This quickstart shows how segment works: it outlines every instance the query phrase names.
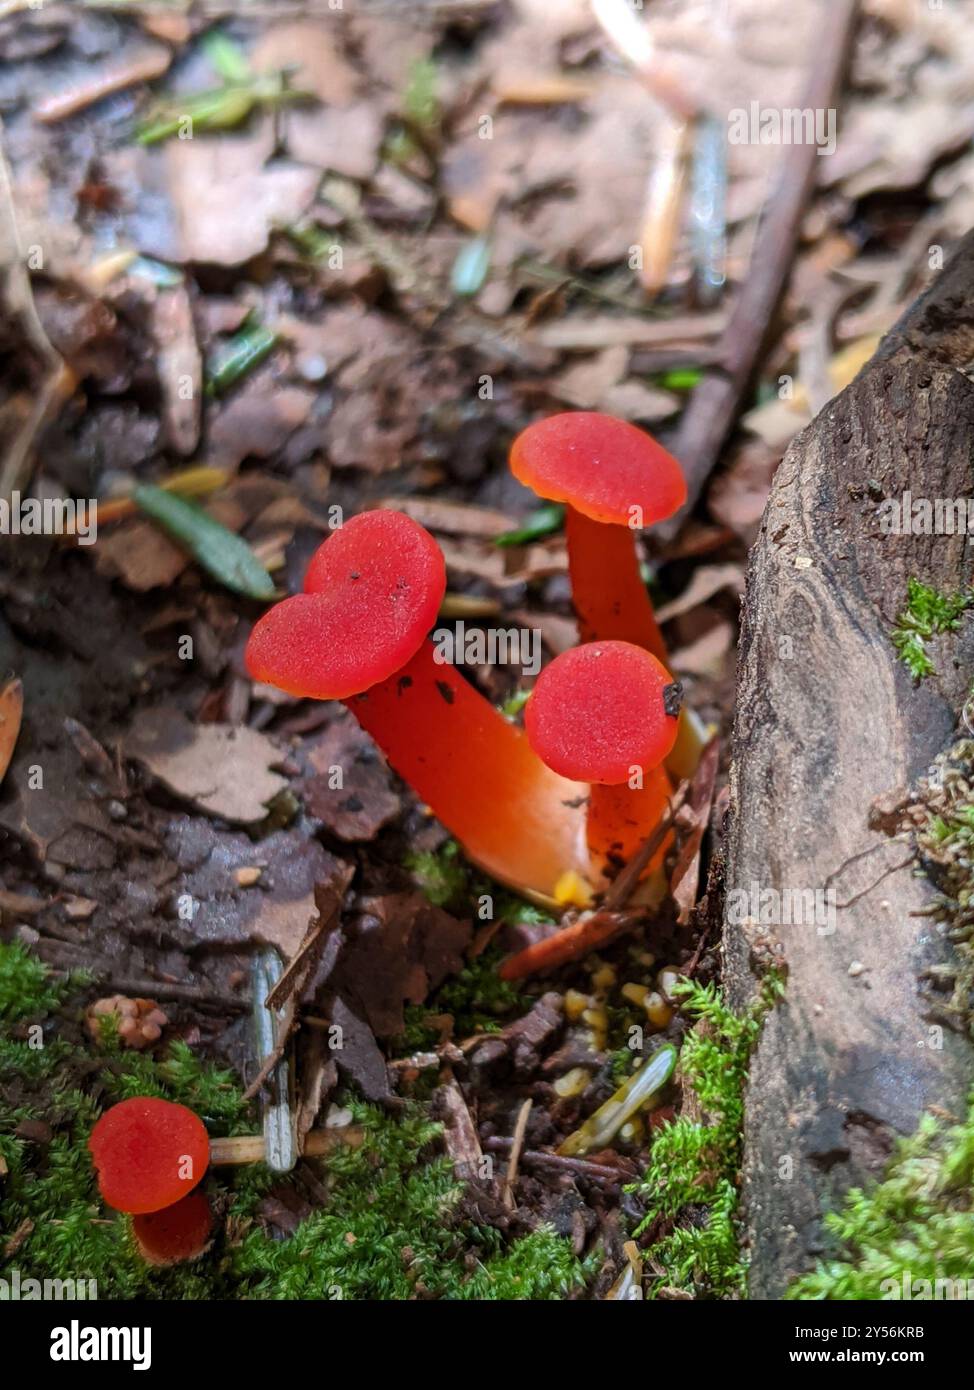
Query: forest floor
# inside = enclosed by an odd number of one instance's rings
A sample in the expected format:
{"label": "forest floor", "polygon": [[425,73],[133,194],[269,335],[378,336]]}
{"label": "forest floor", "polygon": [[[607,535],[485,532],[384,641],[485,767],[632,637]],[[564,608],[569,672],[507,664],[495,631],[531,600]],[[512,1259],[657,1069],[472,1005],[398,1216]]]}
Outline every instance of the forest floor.
{"label": "forest floor", "polygon": [[[974,34],[952,10],[868,0],[836,73],[837,144],[823,126],[807,197],[794,187],[795,148],[712,139],[731,109],[798,107],[823,76],[814,0],[790,3],[788,26],[752,0],[620,8],[653,38],[642,57],[615,6],[512,0],[508,4],[139,6],[0,3],[0,112],[10,188],[0,181],[3,282],[0,494],[99,499],[98,537],[1,537],[0,700],[0,1265],[98,1279],[103,1296],[526,1297],[739,1296],[744,1272],[734,1226],[746,1057],[779,983],[773,971],[755,1013],[737,1018],[719,1002],[720,843],[739,607],[747,560],[776,467],[790,440],[852,377],[974,219]],[[561,513],[517,484],[505,465],[510,438],[538,415],[578,407],[630,418],[693,459],[694,505],[678,531],[646,536],[645,574],[686,700],[721,741],[693,788],[663,909],[624,910],[608,944],[548,975],[504,983],[497,963],[564,923],[481,878],[340,706],[296,700],[249,680],[241,654],[263,602],[235,587],[226,536],[242,537],[282,592],[298,589],[309,558],[339,519],[382,504],[403,509],[437,537],[448,564],[447,620],[540,632],[546,659],[575,644]],[[328,1157],[302,1157],[291,1174],[215,1167],[208,1180],[220,1219],[210,1252],[184,1271],[150,1272],[130,1250],[126,1222],[99,1207],[83,1143],[97,1108],[118,1096],[158,1091],[197,1107],[215,1137],[256,1133],[273,1096],[243,1097],[258,1072],[251,994],[252,958],[268,946],[289,961],[329,902],[323,953],[296,992],[290,1050],[296,1130],[337,1136]],[[555,1153],[590,1114],[668,1043],[682,1060],[655,1108],[592,1153]],[[196,551],[126,499],[133,483],[168,484],[198,499],[213,522]],[[138,1053],[91,1021],[94,1001],[117,995],[154,1001],[166,1016],[160,1037]],[[735,294],[776,279],[788,280],[772,319],[730,345],[725,335]],[[533,678],[515,666],[468,666],[476,687],[517,720]],[[699,427],[700,403],[733,358],[741,373],[727,426]],[[795,235],[761,241],[762,210],[796,199]]]}

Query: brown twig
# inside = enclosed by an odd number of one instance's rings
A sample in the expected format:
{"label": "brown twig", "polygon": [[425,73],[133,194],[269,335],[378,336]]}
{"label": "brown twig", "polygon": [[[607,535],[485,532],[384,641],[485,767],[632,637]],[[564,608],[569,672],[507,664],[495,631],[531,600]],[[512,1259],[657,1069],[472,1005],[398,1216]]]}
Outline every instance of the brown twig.
{"label": "brown twig", "polygon": [[[634,1174],[624,1169],[583,1159],[569,1157],[543,1151],[523,1150],[520,1156],[521,1162],[533,1166],[546,1167],[578,1175],[588,1179],[618,1186],[632,1178]],[[484,1146],[488,1151],[507,1152],[513,1147],[513,1139],[501,1136],[495,1136],[486,1140]]]}
{"label": "brown twig", "polygon": [[527,1123],[533,1103],[529,1097],[523,1103],[519,1111],[515,1125],[507,1168],[502,1186],[502,1199],[504,1206],[513,1211],[516,1205],[513,1189],[517,1176],[519,1160],[523,1147]]}
{"label": "brown twig", "polygon": [[624,906],[642,875],[673,825],[677,814],[686,801],[690,791],[690,782],[684,779],[670,798],[667,809],[655,829],[646,839],[616,878],[606,893],[603,903],[603,911],[617,911]]}
{"label": "brown twig", "polygon": [[[725,439],[730,430],[767,333],[768,325],[788,277],[802,220],[818,171],[818,146],[811,142],[783,149],[776,182],[772,190],[753,247],[750,273],[737,297],[721,342],[722,367],[708,372],[697,385],[684,414],[673,447],[684,468],[689,489],[686,507],[657,529],[662,539],[672,538],[692,508],[714,466]],[[857,0],[836,0],[825,11],[818,59],[800,106],[814,111],[830,107],[839,84],[856,19]]]}
{"label": "brown twig", "polygon": [[[263,1135],[256,1134],[212,1139],[210,1143],[210,1163],[214,1166],[238,1166],[265,1161],[265,1141]],[[305,1136],[301,1151],[303,1158],[326,1156],[341,1146],[358,1147],[364,1142],[365,1132],[361,1126],[347,1126],[339,1128],[311,1130]]]}

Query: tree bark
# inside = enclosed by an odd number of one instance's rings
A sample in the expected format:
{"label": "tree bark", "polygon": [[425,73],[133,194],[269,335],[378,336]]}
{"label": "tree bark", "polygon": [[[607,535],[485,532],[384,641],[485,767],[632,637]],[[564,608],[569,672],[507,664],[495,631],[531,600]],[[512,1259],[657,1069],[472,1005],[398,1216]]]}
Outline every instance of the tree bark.
{"label": "tree bark", "polygon": [[922,1111],[935,1103],[959,1114],[974,1073],[968,1041],[948,1031],[939,1050],[919,992],[919,972],[948,954],[929,917],[915,916],[933,891],[909,860],[910,846],[868,825],[871,801],[914,784],[951,740],[974,673],[974,621],[929,645],[938,673],[917,685],[897,657],[889,636],[911,577],[952,592],[971,583],[972,541],[965,535],[885,534],[880,524],[880,501],[891,498],[965,498],[973,494],[974,386],[961,369],[974,361],[974,236],[971,232],[935,283],[889,334],[872,361],[793,443],[778,471],[750,563],[744,606],[731,782],[726,888],[741,890],[836,890],[833,931],[826,910],[815,924],[789,926],[727,921],[724,951],[729,995],[738,1006],[754,995],[754,944],[764,932],[781,941],[789,970],[787,994],[766,1025],[751,1068],[745,1140],[744,1210],[751,1251],[751,1297],[776,1298],[828,1248],[820,1220],[848,1187],[881,1171],[896,1135],[912,1132]]}

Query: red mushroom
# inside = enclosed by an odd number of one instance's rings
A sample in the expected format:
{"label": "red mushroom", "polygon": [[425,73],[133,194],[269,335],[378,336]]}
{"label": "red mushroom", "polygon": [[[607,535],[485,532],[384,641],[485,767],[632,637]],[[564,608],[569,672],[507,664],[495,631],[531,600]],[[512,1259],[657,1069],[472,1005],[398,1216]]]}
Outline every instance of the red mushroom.
{"label": "red mushroom", "polygon": [[404,514],[384,509],[361,514],[333,533],[316,552],[305,578],[305,592],[277,604],[254,626],[245,659],[252,676],[300,697],[344,700],[396,769],[464,847],[469,856],[495,878],[524,892],[549,900],[563,874],[573,870],[586,878],[589,868],[578,801],[584,790],[551,772],[535,757],[522,730],[511,724],[449,664],[441,664],[427,636],[445,591],[445,562],[431,535]]}
{"label": "red mushroom", "polygon": [[566,504],[566,533],[574,603],[583,641],[623,640],[645,647],[663,661],[666,651],[640,571],[634,532],[669,517],[686,502],[686,484],[678,462],[646,432],[624,421],[596,412],[565,412],[534,423],[517,436],[511,449],[510,464],[514,476],[542,497]]}
{"label": "red mushroom", "polygon": [[137,1097],[120,1102],[104,1112],[94,1126],[88,1142],[97,1174],[99,1188],[106,1203],[117,1210],[137,1214],[154,1212],[178,1202],[198,1184],[206,1172],[209,1160],[209,1140],[204,1124],[194,1112],[181,1105],[153,1097]]}
{"label": "red mushroom", "polygon": [[[564,776],[591,783],[588,819],[588,843],[593,853],[611,860],[628,859],[657,824],[664,811],[671,788],[662,765],[676,739],[680,689],[660,662],[643,648],[630,643],[611,641],[586,644],[560,654],[543,670],[525,707],[525,728],[533,749],[547,766]],[[664,841],[650,867],[660,864],[666,846]]]}
{"label": "red mushroom", "polygon": [[195,1191],[159,1211],[135,1215],[132,1219],[132,1232],[140,1253],[147,1263],[158,1266],[166,1266],[195,1258],[202,1254],[209,1242],[213,1224],[213,1216],[209,1200],[203,1192]]}

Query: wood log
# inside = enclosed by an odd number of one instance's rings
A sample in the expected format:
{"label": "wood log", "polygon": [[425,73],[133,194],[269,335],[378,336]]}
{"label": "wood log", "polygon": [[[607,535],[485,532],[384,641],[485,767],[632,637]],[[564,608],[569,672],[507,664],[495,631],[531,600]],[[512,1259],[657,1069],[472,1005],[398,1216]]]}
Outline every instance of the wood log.
{"label": "wood log", "polygon": [[[951,593],[971,583],[973,545],[968,535],[886,534],[881,523],[880,501],[892,498],[965,498],[973,494],[974,386],[962,370],[974,359],[974,236],[971,232],[935,282],[884,340],[876,356],[796,439],[779,468],[750,562],[744,605],[733,750],[727,864],[726,976],[730,997],[738,1006],[754,995],[755,938],[768,933],[781,940],[790,973],[785,999],[768,1020],[750,1071],[745,1140],[744,1213],[751,1254],[750,1296],[776,1299],[829,1248],[821,1223],[848,1187],[881,1172],[896,1135],[913,1132],[922,1110],[934,1104],[960,1114],[974,1073],[968,1040],[948,1030],[939,1049],[919,989],[919,972],[949,954],[929,917],[915,916],[933,892],[909,858],[910,846],[869,825],[872,800],[915,784],[953,738],[974,670],[974,620],[930,644],[938,673],[917,684],[897,657],[889,636],[912,576]],[[835,890],[832,927],[825,898],[817,922],[790,926],[731,921],[754,890]]]}

